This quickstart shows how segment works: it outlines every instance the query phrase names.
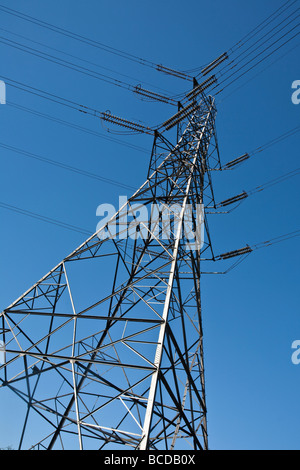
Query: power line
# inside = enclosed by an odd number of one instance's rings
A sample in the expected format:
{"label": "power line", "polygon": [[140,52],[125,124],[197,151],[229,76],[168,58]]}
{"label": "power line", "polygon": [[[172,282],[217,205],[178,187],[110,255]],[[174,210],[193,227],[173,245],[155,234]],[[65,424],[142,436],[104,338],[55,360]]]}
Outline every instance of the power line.
{"label": "power line", "polygon": [[153,88],[164,91],[166,93],[168,93],[168,90],[166,90],[153,84],[146,81],[130,75],[125,74],[119,71],[112,69],[108,67],[86,59],[77,55],[71,54],[67,52],[57,48],[48,45],[39,41],[31,39],[26,36],[19,34],[7,29],[0,27],[0,30],[10,34],[19,38],[21,38],[32,43],[37,44],[43,47],[53,51],[58,52],[64,55],[80,61],[85,63],[102,69],[135,81],[139,83],[142,82],[145,84],[149,85]]}
{"label": "power line", "polygon": [[[252,39],[255,38],[253,43],[237,56],[219,70],[216,75],[218,82],[215,86],[212,86],[210,92],[213,92],[219,88],[228,80],[239,72],[246,68],[250,64],[260,58],[263,53],[272,48],[271,52],[258,61],[251,67],[246,70],[217,92],[217,94],[221,92],[230,85],[243,76],[286,44],[297,36],[299,34],[296,34],[281,44],[276,48],[273,46],[275,45],[299,26],[299,22],[294,28],[290,28],[285,34],[275,40],[267,47],[265,48],[267,41],[279,35],[279,33],[297,19],[300,15],[294,16],[299,10],[299,8],[290,13],[264,34],[263,36],[256,40],[256,36],[273,21],[284,13],[289,8],[297,2],[294,0],[292,3],[288,2],[284,3],[285,8],[279,13],[277,12],[283,8],[281,7],[276,10],[268,19],[272,17],[272,21],[263,21],[263,27],[258,27],[253,30],[255,34],[251,34],[249,38],[246,34],[247,40],[245,41],[239,41],[239,49]],[[245,59],[264,46],[264,49],[258,53],[242,66],[237,68],[238,65],[245,61]],[[232,55],[232,51],[236,48],[232,47],[227,54],[230,58]],[[294,15],[293,19],[280,28],[280,26],[287,22],[288,19]],[[176,96],[178,99],[183,97],[183,93]],[[197,74],[201,76],[201,71]],[[259,45],[255,48],[254,48],[257,44]],[[240,60],[237,61],[238,57]]]}
{"label": "power line", "polygon": [[[296,3],[297,0],[289,0],[277,9],[268,17],[248,33],[234,45],[232,47],[230,50],[231,51],[238,49],[243,46],[257,34],[270,24],[279,16],[292,6],[292,5]],[[282,10],[279,14],[278,12],[281,10]],[[277,12],[278,14],[276,15]]]}
{"label": "power line", "polygon": [[272,238],[266,241],[255,244],[250,247],[253,249],[259,249],[279,243],[283,241],[284,241],[300,236],[300,230],[298,230]]}
{"label": "power line", "polygon": [[[290,17],[299,11],[299,7],[268,31],[253,43],[244,51],[239,53],[239,55],[221,68],[215,75],[216,85],[211,84],[210,86],[209,93],[214,93],[217,95],[233,83],[241,78],[284,46],[298,36],[299,32],[290,37],[285,41],[282,40],[292,33],[299,26],[299,22],[293,27],[289,27],[289,30],[279,37],[281,31],[291,25],[300,15],[294,16],[292,20],[280,28]],[[182,99],[184,102],[188,94],[181,93],[177,95],[173,95],[172,98]],[[239,67],[247,58],[255,53],[257,54]],[[239,73],[242,72],[238,76],[234,78],[227,84],[225,82]],[[271,39],[276,37],[276,39],[266,47],[266,45]],[[270,49],[271,49],[269,53],[264,56],[262,55]],[[259,33],[260,30],[253,35],[253,37]],[[228,52],[227,54],[229,58],[231,57]],[[218,66],[220,61],[216,61]],[[276,47],[274,47],[278,43],[280,44]],[[254,64],[247,68],[250,64]],[[269,35],[268,39],[265,38]],[[279,13],[282,14],[287,8],[283,12]],[[294,1],[291,5],[295,3]]]}
{"label": "power line", "polygon": [[[258,25],[249,32],[230,48],[227,52],[230,57],[234,56],[238,50],[242,48],[268,26],[279,17],[285,13],[289,8],[295,4],[297,0],[289,0],[277,9],[268,17],[264,20]],[[197,77],[202,74],[201,73],[203,66],[191,69],[187,72],[198,72]],[[224,65],[219,71],[220,74],[224,69],[228,69],[231,64],[237,59],[237,57],[231,60],[228,64]],[[279,25],[271,28],[269,32],[265,36],[270,33],[274,31]],[[247,50],[253,47],[253,43],[251,47],[250,45]],[[254,43],[255,44],[262,39],[260,39]],[[244,53],[242,51],[238,57]],[[280,24],[284,21],[286,21],[286,17]],[[288,17],[292,16],[290,14]]]}
{"label": "power line", "polygon": [[82,35],[75,33],[64,28],[59,27],[48,22],[43,21],[21,12],[2,5],[0,5],[0,10],[8,14],[15,16],[19,18],[30,22],[39,26],[73,39],[88,45],[92,46],[110,53],[123,58],[129,60],[165,73],[168,73],[173,76],[175,71],[177,77],[186,79],[190,79],[192,78],[182,72],[178,72],[172,69],[169,69],[159,64],[153,62],[147,59],[139,57],[135,55],[119,49],[110,46],[98,41],[94,40]]}
{"label": "power line", "polygon": [[219,105],[226,99],[241,88],[243,87],[255,78],[284,57],[296,48],[299,47],[300,43],[297,43],[297,44],[281,55],[258,72],[253,76],[244,82],[239,86],[234,89],[219,101],[218,102]]}
{"label": "power line", "polygon": [[262,152],[272,146],[294,135],[300,131],[300,125],[284,133],[273,139],[249,152],[250,157],[251,156],[259,153]]}
{"label": "power line", "polygon": [[21,214],[41,221],[73,231],[79,233],[86,235],[90,235],[93,233],[80,227],[75,226],[58,220],[56,219],[50,218],[34,212],[12,205],[0,201],[0,207]]}
{"label": "power line", "polygon": [[150,127],[114,116],[107,112],[102,112],[87,106],[82,105],[73,101],[59,96],[25,84],[9,78],[2,76],[3,79],[5,79],[7,85],[8,85],[34,95],[48,100],[57,104],[60,104],[66,107],[80,112],[86,114],[99,118],[103,120],[107,120],[111,122],[115,119],[117,121],[116,124],[132,129],[131,134],[138,133],[145,133],[152,134],[154,133],[154,129]]}
{"label": "power line", "polygon": [[[228,72],[226,71],[222,73],[224,68],[230,70],[234,69],[248,57],[252,55],[256,51],[265,46],[268,41],[279,34],[283,30],[297,19],[300,15],[295,16],[295,13],[299,11],[300,9],[300,8],[294,11],[287,17],[278,24],[272,29],[266,33],[252,44],[244,51],[242,52],[229,63],[222,69],[218,73],[218,77],[221,77]],[[280,29],[276,31],[277,28],[287,21],[292,15],[293,19],[286,24]],[[255,48],[253,47],[258,44]],[[231,63],[233,65],[230,67]],[[252,59],[253,60],[256,58]]]}
{"label": "power line", "polygon": [[110,46],[100,42],[78,34],[45,21],[36,18],[21,12],[5,6],[0,4],[0,10],[6,13],[27,21],[65,36],[76,40],[81,42],[106,51],[116,55],[141,64],[149,67],[156,68],[157,64],[146,59],[137,56],[132,54]]}
{"label": "power line", "polygon": [[[125,88],[129,90],[134,91],[132,85],[121,80],[116,79],[103,74],[99,74],[99,73],[72,63],[63,60],[33,49],[26,46],[20,44],[10,40],[4,39],[11,42],[4,43],[13,47],[22,47],[24,52],[24,47],[27,48],[25,51],[33,54],[56,63],[75,70],[86,74],[110,83],[120,87]],[[254,28],[255,33],[250,36],[246,35],[247,40],[242,40],[237,43],[239,48],[250,40],[279,16],[281,15],[289,8],[294,4],[296,0],[294,0],[292,3],[288,2],[278,9],[271,15],[266,19],[272,18],[270,22],[265,20],[263,23],[263,27],[258,27]],[[39,24],[39,26],[48,27],[53,30],[54,27],[55,32],[62,32],[62,28],[57,27],[41,21],[29,16],[16,11],[7,7],[0,6],[0,10],[3,9],[6,13],[15,14],[20,17],[21,14],[22,19],[26,19],[32,21]],[[235,72],[224,78],[221,84],[228,80],[229,78],[237,73],[254,60],[259,56],[252,59],[237,70],[233,71]],[[245,72],[243,74],[236,78],[236,80],[242,76],[254,67],[258,65],[262,61],[260,61]],[[262,52],[265,52],[268,48],[272,46],[285,36],[284,35],[272,44]],[[275,29],[289,18],[291,14],[278,24]],[[258,42],[262,41],[264,37],[271,32],[267,32],[264,36],[254,43],[254,45]],[[155,66],[157,69],[157,65],[150,61],[151,66]],[[75,33],[68,32],[68,34],[71,34],[73,38]],[[271,36],[272,37],[280,32],[278,31]],[[245,51],[247,51],[254,46],[252,45]],[[219,84],[213,88],[217,88],[221,85]],[[172,99],[169,97],[165,97],[165,103],[167,98]],[[123,52],[116,49],[118,53]],[[239,57],[245,53],[245,52],[237,56]],[[174,95],[175,98],[181,95]],[[244,60],[249,54],[246,57],[244,56],[242,60]],[[219,94],[225,87],[218,92]],[[235,49],[234,45],[231,50]],[[233,81],[226,86],[226,87],[230,85]],[[293,30],[291,30],[286,34],[288,34]],[[280,49],[285,43],[279,47]],[[136,59],[140,59],[133,55]],[[172,102],[168,103],[172,105]],[[279,13],[277,12],[283,10]],[[292,21],[296,20],[294,18]],[[282,10],[284,6],[285,8]],[[85,40],[88,38],[84,38]],[[283,26],[286,27],[287,25]],[[253,53],[254,51],[250,52]],[[274,53],[275,51],[271,52]],[[132,56],[131,54],[128,55]]]}
{"label": "power line", "polygon": [[300,131],[300,126],[296,126],[296,127],[282,134],[277,137],[272,139],[266,143],[259,146],[251,151],[244,154],[240,157],[227,163],[223,166],[222,170],[230,170],[237,167],[239,165],[253,156],[264,151],[270,147],[290,137],[291,137]]}
{"label": "power line", "polygon": [[28,151],[5,144],[2,142],[0,142],[0,147],[7,150],[17,153],[24,156],[28,158],[34,159],[60,168],[69,171],[76,173],[89,178],[96,179],[96,180],[124,188],[124,189],[135,190],[137,189],[133,187],[112,179],[103,177],[99,175],[64,163],[48,158],[42,156]]}
{"label": "power line", "polygon": [[[230,71],[233,69],[240,63],[243,62],[244,58],[224,72],[216,74],[216,78],[218,81],[220,77],[222,80],[217,82],[209,91],[211,93],[218,89],[215,93],[217,95],[222,92],[233,83],[240,79],[254,68],[267,59],[276,52],[291,41],[300,34],[299,31],[285,41],[280,43],[276,48],[272,47],[289,35],[291,33],[300,26],[300,23],[297,23],[294,27],[290,28],[286,33],[282,35],[249,60],[244,64],[232,72]],[[227,84],[222,87],[224,83],[239,72],[241,72],[238,76],[234,78]],[[270,52],[264,56],[262,55],[270,49],[272,48]],[[256,62],[247,69],[242,71],[253,62]],[[280,31],[280,30],[271,36],[277,35]],[[264,47],[266,45],[263,43],[260,47]],[[259,57],[263,56],[262,58]]]}
{"label": "power line", "polygon": [[252,245],[251,246],[247,245],[244,249],[232,251],[227,253],[228,257],[222,258],[224,254],[217,258],[217,260],[222,260],[237,257],[237,261],[232,264],[227,270],[218,274],[226,274],[232,270],[245,260],[253,251],[271,246],[275,244],[283,242],[300,236],[300,230],[298,230],[273,238],[269,239],[269,240]]}
{"label": "power line", "polygon": [[[0,5],[0,10],[24,20],[28,21],[42,27],[84,43],[104,50],[122,57],[156,69],[163,71],[163,69],[172,71],[172,69],[168,69],[156,63],[121,50],[91,39],[68,30],[38,19],[8,7]],[[233,52],[243,46],[260,32],[291,7],[296,1],[288,0],[285,4],[280,7],[261,23],[234,45],[229,51]],[[198,69],[196,68],[190,70],[195,71]],[[183,74],[185,73],[179,72]]]}
{"label": "power line", "polygon": [[[230,75],[225,78],[222,83],[224,82],[232,76],[239,71],[244,67],[261,55],[261,54],[267,50],[283,38],[297,27],[299,26],[297,24],[296,26],[288,31],[289,32],[285,34],[275,41],[261,52],[259,55],[249,61],[243,66],[237,70],[237,71]],[[27,87],[34,90],[37,90],[42,93],[47,95],[47,99],[53,99],[57,100],[58,99],[60,104],[62,104],[66,105],[66,101],[68,104],[67,104],[69,107],[69,103],[75,104],[74,102],[70,101],[71,100],[66,100],[63,98],[56,96],[58,95],[53,95],[34,88],[32,87],[28,87],[26,84],[25,86]],[[287,26],[293,21],[296,19],[294,17],[294,19],[278,31],[271,36],[271,38]],[[254,45],[258,42],[260,42],[265,36],[269,34],[269,32],[264,35],[264,36],[254,43]],[[276,28],[288,19],[291,15],[291,14],[280,23],[276,27]],[[81,170],[75,169],[73,167],[73,171],[75,171],[79,172]],[[248,54],[241,60],[244,60],[250,54]],[[91,111],[91,108],[83,107],[86,109],[90,111]],[[274,140],[275,143],[277,140],[280,141],[280,137]],[[79,111],[84,112],[89,112],[87,111],[82,111],[82,109],[78,109]],[[93,110],[94,114],[100,112]],[[253,44],[250,48],[246,49],[246,53],[251,47],[253,47]],[[78,106],[81,108],[83,106],[76,104]],[[263,151],[261,147],[259,151]],[[39,52],[41,51],[38,51],[34,50],[34,51]],[[218,92],[218,93],[224,89],[223,87],[223,89]],[[257,48],[253,51],[251,52],[254,52]],[[248,42],[249,38],[247,41],[244,42]],[[274,17],[272,21],[275,19]],[[240,57],[241,53],[240,55],[237,57]],[[87,69],[83,68],[86,70],[89,70]],[[14,83],[18,83],[20,82],[16,82]],[[45,98],[45,96],[41,96],[43,97]],[[273,53],[274,51],[270,52]],[[219,86],[220,84],[216,85]],[[279,46],[282,47],[282,46],[283,45]],[[49,55],[47,54],[46,54],[47,56]],[[52,96],[51,97],[51,98],[48,97]],[[271,145],[271,144],[272,143],[268,144]],[[297,11],[300,9],[296,10]],[[17,44],[19,43],[14,43]],[[54,56],[49,56],[52,57]],[[70,64],[73,65],[75,64]],[[22,84],[23,85],[24,87],[24,84]],[[29,90],[24,90],[27,91]],[[125,120],[120,120],[123,121]],[[288,1],[287,3],[289,3]],[[294,1],[293,3],[295,3]],[[292,39],[291,37],[290,39]],[[32,49],[31,47],[30,49]],[[277,50],[276,48],[275,50]],[[255,65],[257,65],[256,63]],[[246,73],[245,71],[244,73]],[[102,75],[101,73],[100,75]],[[126,85],[128,85],[127,83]],[[42,95],[38,95],[40,96]],[[117,182],[116,184],[118,184]],[[276,184],[275,182],[274,184]],[[130,189],[132,189],[131,187]],[[63,102],[60,102],[61,101]]]}
{"label": "power line", "polygon": [[222,207],[226,207],[230,205],[235,204],[233,208],[224,213],[230,213],[234,210],[238,208],[240,204],[248,198],[248,197],[274,186],[300,174],[300,168],[296,168],[296,169],[289,172],[281,175],[251,189],[246,191],[245,190],[237,195],[224,200],[214,206],[217,208]]}
{"label": "power line", "polygon": [[[23,149],[17,148],[4,143],[0,141],[0,147],[13,152],[23,155],[23,156],[38,160],[58,167],[67,170],[110,184],[124,188],[124,189],[135,190],[136,188],[114,180],[107,178],[101,176],[91,172],[65,164],[49,158],[44,157],[35,153],[29,152]],[[234,197],[217,204],[217,207],[223,206],[238,202],[238,205],[229,211],[230,212],[238,207],[241,203],[238,199],[243,199],[251,195],[261,191],[292,177],[298,175],[300,172],[300,168],[299,168],[287,173],[245,192],[245,197],[241,198]],[[282,140],[291,136],[300,131],[300,126],[297,127],[272,140],[249,153],[249,155],[254,155],[257,153],[261,152],[270,146],[282,141]],[[21,107],[16,105],[14,106]],[[25,110],[29,110],[25,108]],[[46,117],[50,117],[46,115]]]}
{"label": "power line", "polygon": [[[81,131],[107,140],[115,142],[121,145],[126,146],[135,150],[148,154],[148,149],[134,145],[106,135],[78,125],[38,111],[31,108],[25,107],[12,102],[7,102],[7,106],[8,105],[15,108],[58,123]],[[262,152],[272,146],[294,135],[300,131],[300,126],[296,126],[296,127],[267,142],[267,143],[261,145],[250,152],[246,153],[249,157]],[[225,169],[226,165],[222,168]]]}
{"label": "power line", "polygon": [[259,192],[269,188],[275,185],[300,174],[300,168],[297,168],[287,173],[281,175],[276,178],[274,178],[271,180],[254,188],[247,191],[248,195],[251,195]]}
{"label": "power line", "polygon": [[101,112],[86,106],[84,106],[71,100],[61,97],[52,93],[47,92],[37,88],[12,79],[6,76],[2,76],[6,84],[17,89],[19,89],[26,92],[43,98],[53,102],[64,106],[77,111],[83,112],[91,115],[100,117]]}
{"label": "power line", "polygon": [[148,155],[149,153],[149,149],[132,144],[111,136],[93,130],[65,120],[63,120],[55,116],[52,116],[48,114],[40,112],[31,108],[30,108],[11,102],[6,101],[6,105],[10,106],[14,108],[34,115],[51,121],[69,127],[94,136],[102,139],[110,141],[129,148],[136,151],[142,152]]}
{"label": "power line", "polygon": [[[2,36],[0,36],[0,43],[16,49],[55,64],[85,75],[90,77],[134,93],[137,93],[137,86],[124,81],[96,71],[65,60],[36,49],[24,45],[15,41],[13,41]],[[164,102],[164,103],[177,106],[177,101],[175,101],[167,95],[159,95],[156,93],[148,92],[148,97],[152,100]]]}
{"label": "power line", "polygon": [[[244,47],[250,40],[254,38],[273,21],[280,16],[298,0],[294,0],[292,3],[288,2],[286,3],[291,3],[283,10],[279,14],[275,15],[282,7],[275,11],[268,19],[272,17],[272,20],[268,22],[267,19],[252,31],[256,31],[254,34],[248,33],[245,38],[250,34],[250,37],[246,40],[241,40],[234,46],[228,51],[228,54],[235,56],[237,50]],[[275,34],[274,31],[280,26],[288,19],[296,13],[299,9],[299,7],[282,20],[270,29],[261,37],[260,37],[245,50],[241,52],[228,64],[219,70],[220,74],[224,68],[227,68],[233,63],[240,57],[244,55],[245,53],[251,49],[257,44],[263,41],[269,34],[274,33],[271,37],[272,37],[280,32],[278,30]],[[261,29],[258,27],[262,25]],[[267,41],[265,40],[263,44]],[[269,40],[270,38],[266,39]]]}
{"label": "power line", "polygon": [[[294,14],[300,10],[300,8],[298,8],[291,13],[273,28],[269,31],[266,32],[263,36],[258,39],[252,44],[244,51],[240,53],[236,58],[235,56],[234,62],[236,62],[238,58],[243,57],[242,60],[246,58],[254,52],[259,48],[261,47],[261,41],[264,44],[275,36],[289,25],[295,21],[299,16],[299,13],[296,17]],[[292,20],[285,24],[281,29],[277,30],[277,28],[287,21],[292,15]],[[258,44],[259,44],[254,50],[253,47]],[[252,49],[253,49],[250,53],[248,52]],[[271,32],[272,33],[271,36],[269,36]],[[248,54],[245,55],[246,51]]]}
{"label": "power line", "polygon": [[[222,80],[219,84],[214,87],[217,88],[221,86],[229,79],[261,56],[265,52],[280,41],[280,40],[284,38],[294,30],[299,27],[299,23],[292,28],[286,33],[279,38],[249,61],[229,75]],[[261,62],[265,60],[281,48],[300,34],[299,30],[298,32],[281,44],[276,48],[272,50],[265,56],[260,59],[260,60],[243,72],[236,78],[230,81],[230,82],[217,92],[218,93],[222,92],[226,88],[239,79],[254,68],[258,66]]]}
{"label": "power line", "polygon": [[78,72],[107,83],[112,84],[118,87],[124,88],[128,90],[133,91],[133,86],[130,84],[125,82],[101,73],[92,70],[73,63],[59,58],[41,51],[29,47],[8,39],[0,35],[0,43],[4,44],[40,58],[55,64],[60,65],[71,70]]}
{"label": "power line", "polygon": [[[216,257],[215,260],[224,260],[229,259],[235,257],[245,257],[249,255],[252,251],[267,247],[290,239],[295,238],[300,236],[300,230],[295,230],[295,231],[284,234],[253,245],[247,245],[245,248],[225,253]],[[95,232],[87,231],[86,229],[70,224],[68,224],[57,219],[50,218],[34,212],[9,204],[0,201],[0,207],[44,222],[66,229],[82,234],[91,236]],[[225,274],[231,270],[239,264],[242,260],[239,260],[227,270],[222,274]]]}
{"label": "power line", "polygon": [[[2,36],[0,36],[0,43],[14,48],[21,51],[32,55],[45,60],[54,64],[59,65],[71,70],[81,73],[85,75],[102,81],[121,88],[126,90],[132,92],[136,93],[136,86],[119,79],[103,74],[71,62],[61,59],[60,58],[35,49],[29,47],[17,42],[13,41]],[[173,100],[167,96],[163,96],[153,93],[152,94],[152,100],[158,100],[158,96],[160,96],[159,101],[163,101],[164,103],[176,105],[177,107],[177,102],[173,102]]]}
{"label": "power line", "polygon": [[[236,257],[240,259],[243,257],[248,255],[255,250],[269,246],[300,236],[300,230],[295,230],[295,231],[275,237],[270,239],[266,241],[251,245],[246,245],[245,247],[224,253],[221,254],[215,257],[215,261],[228,260]],[[229,268],[231,269],[235,266],[235,265]]]}
{"label": "power line", "polygon": [[[11,85],[29,92],[38,95],[65,106],[71,107],[85,113],[100,117],[106,114],[78,104],[70,100],[65,99],[41,90],[19,83],[21,82],[12,81]],[[213,89],[218,88],[226,81],[241,70],[267,50],[283,38],[299,25],[297,25],[291,29],[284,35],[279,38],[266,48],[259,54],[253,58],[241,67],[231,74],[225,77],[222,82],[213,87]],[[264,57],[233,80],[228,84],[218,91],[217,94],[221,92],[228,86],[240,78],[253,68],[255,67],[264,60],[285,44],[295,37],[298,33],[296,35],[289,39],[274,50],[269,53],[266,57]],[[115,83],[119,82],[119,86],[130,87],[130,85],[123,82],[114,80],[114,84]],[[121,125],[120,124],[121,121],[125,121],[118,118],[119,120],[113,123]],[[133,132],[137,132],[137,126],[132,127]],[[140,124],[138,128],[141,128]]]}

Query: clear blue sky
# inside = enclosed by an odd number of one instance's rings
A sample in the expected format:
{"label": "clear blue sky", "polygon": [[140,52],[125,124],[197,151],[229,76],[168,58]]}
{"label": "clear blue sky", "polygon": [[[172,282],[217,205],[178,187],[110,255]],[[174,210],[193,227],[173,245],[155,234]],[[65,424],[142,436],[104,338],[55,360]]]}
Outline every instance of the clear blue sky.
{"label": "clear blue sky", "polygon": [[[300,366],[291,363],[291,343],[300,337],[299,304],[299,238],[294,239],[254,252],[238,267],[225,275],[203,277],[202,288],[209,445],[211,449],[300,449],[299,415]],[[72,0],[41,2],[37,0],[2,0],[1,4],[154,62],[176,69],[185,70],[206,64],[230,48],[248,32],[283,4],[283,0],[243,1],[234,0],[206,2],[202,0],[128,1],[105,2],[93,0],[84,3]],[[300,42],[300,35],[276,55],[218,96],[217,131],[222,163],[226,162],[269,141],[299,125],[300,107],[291,103],[292,81],[300,79],[299,46],[271,65],[278,58]],[[131,193],[116,186],[84,177],[0,147],[1,202],[93,231],[97,226],[96,207],[103,203],[117,204],[118,196]],[[0,107],[1,131],[0,144],[9,145],[137,187],[143,183],[147,175],[148,154],[42,118],[8,104]],[[166,119],[174,109],[164,105],[141,101],[131,92],[28,54],[0,42],[1,75],[102,111],[110,110],[116,115],[153,125]],[[5,308],[82,242],[86,236],[0,207],[1,227],[0,262],[0,309]],[[209,217],[210,229],[215,254],[254,244],[299,229],[299,175],[261,193],[255,194],[230,214]],[[134,78],[121,77],[134,85],[147,82],[146,88],[176,94],[187,90],[188,83],[65,37],[0,11],[1,19],[0,36],[72,61],[69,57],[28,41],[25,37]],[[257,186],[299,167],[299,133],[253,157],[236,171],[218,173],[214,179],[216,199],[221,200]],[[7,86],[7,102],[46,113],[105,135],[100,120]],[[8,428],[0,424],[0,447],[16,446],[16,422],[19,405],[5,392],[0,393],[0,422],[11,420]],[[122,136],[105,134],[132,144],[151,150],[152,139],[148,136]],[[118,78],[117,74],[85,65]]]}

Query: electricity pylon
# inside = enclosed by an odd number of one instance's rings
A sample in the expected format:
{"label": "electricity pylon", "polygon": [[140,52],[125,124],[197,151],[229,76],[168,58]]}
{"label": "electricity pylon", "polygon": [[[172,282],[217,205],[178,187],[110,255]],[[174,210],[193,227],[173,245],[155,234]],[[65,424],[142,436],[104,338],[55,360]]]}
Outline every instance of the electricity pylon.
{"label": "electricity pylon", "polygon": [[[124,449],[149,450],[208,449],[200,279],[202,261],[214,258],[204,207],[212,204],[214,198],[210,171],[221,167],[215,131],[215,101],[199,90],[190,96],[191,102],[163,124],[164,129],[176,131],[176,143],[172,144],[161,131],[155,132],[147,180],[101,228],[0,314],[0,328],[2,351],[0,369],[1,387],[8,387],[24,404],[24,420],[20,430],[20,449]],[[194,99],[201,92],[199,100]]]}

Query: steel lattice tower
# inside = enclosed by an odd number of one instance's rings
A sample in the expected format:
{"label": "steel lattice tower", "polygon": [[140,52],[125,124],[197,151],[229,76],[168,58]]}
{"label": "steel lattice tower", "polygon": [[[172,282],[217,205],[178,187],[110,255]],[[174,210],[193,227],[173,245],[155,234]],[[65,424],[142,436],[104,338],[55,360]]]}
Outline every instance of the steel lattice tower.
{"label": "steel lattice tower", "polygon": [[[207,435],[200,278],[202,261],[214,258],[204,209],[214,201],[210,172],[220,167],[215,128],[216,111],[213,99],[202,94],[198,102],[193,96],[190,104],[165,123],[165,130],[177,129],[176,144],[172,143],[158,130],[155,134],[147,180],[112,218],[99,230],[49,272],[23,295],[1,313],[0,326],[4,362],[0,367],[1,386],[18,395],[25,408],[23,425],[20,431],[20,448],[51,449],[130,449],[145,450],[208,449]],[[200,223],[204,233],[194,244],[185,227],[187,208],[194,227]],[[167,230],[163,224],[169,221],[169,237],[160,236]],[[154,216],[142,219],[145,207]],[[126,218],[132,216],[130,225]]]}

